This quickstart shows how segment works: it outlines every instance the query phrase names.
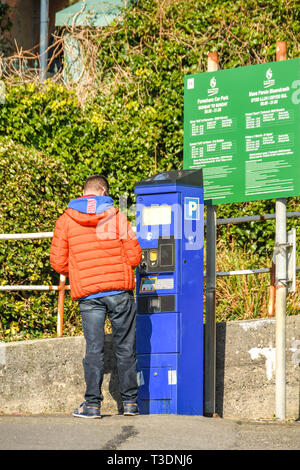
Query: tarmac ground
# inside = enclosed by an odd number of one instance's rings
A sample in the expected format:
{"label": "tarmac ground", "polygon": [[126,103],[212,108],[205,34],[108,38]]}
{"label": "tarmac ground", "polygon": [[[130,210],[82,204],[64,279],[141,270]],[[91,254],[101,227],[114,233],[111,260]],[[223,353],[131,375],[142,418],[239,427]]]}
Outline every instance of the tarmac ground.
{"label": "tarmac ground", "polygon": [[[70,415],[41,415],[15,414],[13,415],[0,415],[0,450],[87,450],[112,451],[106,455],[118,455],[117,451],[126,451],[126,455],[130,455],[130,451],[164,451],[168,450],[180,454],[180,451],[194,450],[300,450],[300,421],[269,421],[228,419],[197,416],[167,415],[141,415],[132,417],[120,415],[105,415],[100,419],[91,419],[77,418]],[[159,464],[156,457],[151,456],[152,464]],[[144,468],[137,461],[135,467]]]}

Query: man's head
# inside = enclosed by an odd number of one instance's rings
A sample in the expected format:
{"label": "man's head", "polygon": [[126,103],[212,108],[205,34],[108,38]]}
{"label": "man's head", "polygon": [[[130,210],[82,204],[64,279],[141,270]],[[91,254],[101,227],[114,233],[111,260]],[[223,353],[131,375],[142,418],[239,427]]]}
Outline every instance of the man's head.
{"label": "man's head", "polygon": [[83,195],[86,195],[93,194],[97,196],[101,196],[108,195],[109,189],[109,184],[106,178],[102,175],[93,175],[88,177],[84,185],[83,191]]}

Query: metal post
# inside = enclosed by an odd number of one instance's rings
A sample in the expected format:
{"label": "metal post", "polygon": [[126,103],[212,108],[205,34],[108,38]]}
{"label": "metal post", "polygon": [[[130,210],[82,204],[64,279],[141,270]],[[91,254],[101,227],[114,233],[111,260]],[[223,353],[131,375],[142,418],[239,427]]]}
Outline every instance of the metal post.
{"label": "metal post", "polygon": [[43,82],[46,76],[47,62],[48,37],[48,30],[49,20],[48,16],[49,8],[49,0],[41,0],[40,5],[40,81]]}
{"label": "metal post", "polygon": [[279,41],[277,42],[276,43],[276,61],[280,61],[285,60],[287,59],[287,55],[286,42],[284,41]]}
{"label": "metal post", "polygon": [[[215,415],[216,391],[216,230],[217,226],[216,219],[216,205],[207,205],[207,211],[206,234],[206,315],[205,319],[204,368],[204,413],[209,416]],[[218,55],[214,52],[208,53],[208,72],[218,71]]]}
{"label": "metal post", "polygon": [[63,323],[64,307],[64,303],[65,291],[66,287],[65,286],[66,278],[64,275],[60,275],[60,279],[59,286],[58,291],[59,289],[58,300],[58,305],[57,326],[57,337],[62,337],[63,335]]}
{"label": "metal post", "polygon": [[276,286],[276,299],[275,303],[276,315],[276,388],[275,392],[276,402],[276,418],[281,419],[285,419],[286,405],[286,395],[285,391],[286,385],[285,369],[286,329],[286,306],[287,284],[286,280],[287,276],[286,249],[287,236],[286,233],[286,199],[276,199],[276,278],[275,282]]}
{"label": "metal post", "polygon": [[[286,359],[285,355],[286,343],[286,307],[287,285],[287,269],[286,246],[287,241],[286,224],[286,198],[276,199],[276,234],[275,238],[276,256],[276,299],[275,303],[276,315],[276,373],[275,397],[276,419],[285,419],[286,413],[286,374],[285,365]],[[276,42],[276,61],[286,60],[286,46],[285,42]]]}
{"label": "metal post", "polygon": [[205,347],[204,378],[204,409],[206,415],[213,415],[215,411],[216,385],[216,206],[207,206],[207,219],[206,242],[206,306],[205,329]]}

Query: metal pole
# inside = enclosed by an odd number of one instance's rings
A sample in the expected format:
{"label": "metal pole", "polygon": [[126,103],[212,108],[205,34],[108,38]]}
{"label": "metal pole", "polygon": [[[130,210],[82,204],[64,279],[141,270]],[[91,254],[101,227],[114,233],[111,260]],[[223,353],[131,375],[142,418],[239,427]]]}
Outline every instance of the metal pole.
{"label": "metal pole", "polygon": [[287,275],[286,250],[286,244],[287,240],[286,233],[286,199],[276,199],[276,278],[275,282],[276,288],[276,298],[275,302],[276,320],[276,388],[275,392],[276,410],[276,418],[281,419],[285,419],[286,405],[286,375],[285,371],[286,327],[286,305],[287,285],[286,281]]}
{"label": "metal pole", "polygon": [[49,8],[49,0],[41,0],[40,5],[40,81],[43,82],[46,76],[47,62],[48,37],[48,30],[49,20],[48,16]]}
{"label": "metal pole", "polygon": [[49,238],[53,237],[53,232],[39,232],[35,233],[28,233],[8,234],[0,234],[0,240],[16,240],[35,239]]}
{"label": "metal pole", "polygon": [[[286,279],[287,275],[286,245],[287,241],[286,224],[286,198],[276,199],[276,234],[275,238],[276,256],[276,277],[275,281],[276,289],[276,298],[275,302],[276,318],[276,362],[275,397],[276,419],[285,419],[286,413],[286,374],[285,365],[286,359],[285,355],[286,343],[286,307],[287,285]],[[286,46],[285,42],[276,42],[276,61],[286,60]]]}
{"label": "metal pole", "polygon": [[57,327],[57,337],[62,337],[63,335],[63,322],[64,308],[65,286],[66,278],[64,275],[60,275],[60,279],[58,291],[59,291],[58,298],[58,306]]}
{"label": "metal pole", "polygon": [[0,292],[5,291],[40,291],[59,290],[59,286],[55,286],[37,285],[3,285],[5,286],[0,286]]}
{"label": "metal pole", "polygon": [[[216,230],[217,226],[216,219],[216,213],[217,209],[215,205],[207,205],[206,237],[206,306],[205,329],[204,356],[204,413],[209,416],[215,415],[216,391]],[[218,70],[218,56],[216,52],[210,52],[208,55],[208,72],[213,72]]]}
{"label": "metal pole", "polygon": [[[253,221],[263,221],[275,219],[275,214],[263,214],[261,215],[247,216],[235,217],[231,218],[217,219],[217,225],[246,223]],[[300,213],[299,211],[297,212],[287,212],[286,214],[287,218],[290,217],[300,217]],[[204,221],[204,226],[206,223],[206,221]]]}

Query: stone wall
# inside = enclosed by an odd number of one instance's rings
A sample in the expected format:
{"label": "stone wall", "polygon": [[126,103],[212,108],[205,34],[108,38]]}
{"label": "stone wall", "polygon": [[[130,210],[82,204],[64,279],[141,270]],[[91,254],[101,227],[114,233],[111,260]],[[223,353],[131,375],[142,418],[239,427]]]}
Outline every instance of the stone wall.
{"label": "stone wall", "polygon": [[[273,418],[275,414],[275,319],[264,319],[260,320],[239,321],[217,324],[217,385],[216,398],[217,412],[222,416],[232,417],[237,416],[249,418]],[[297,419],[300,415],[300,315],[287,317],[286,322],[286,417]]]}
{"label": "stone wall", "polygon": [[[82,336],[6,343],[0,343],[0,413],[70,413],[82,402],[85,389],[82,362],[85,351],[85,342]],[[261,320],[240,321],[217,324],[217,373],[216,410],[220,416],[227,417],[256,418],[272,418],[275,413],[275,319],[263,319]],[[300,356],[300,316],[287,317],[286,362],[286,418],[299,419]],[[114,414],[121,410],[120,396],[118,390],[118,379],[111,335],[107,335],[105,346],[105,371],[103,387],[104,400],[102,410],[103,414]]]}

